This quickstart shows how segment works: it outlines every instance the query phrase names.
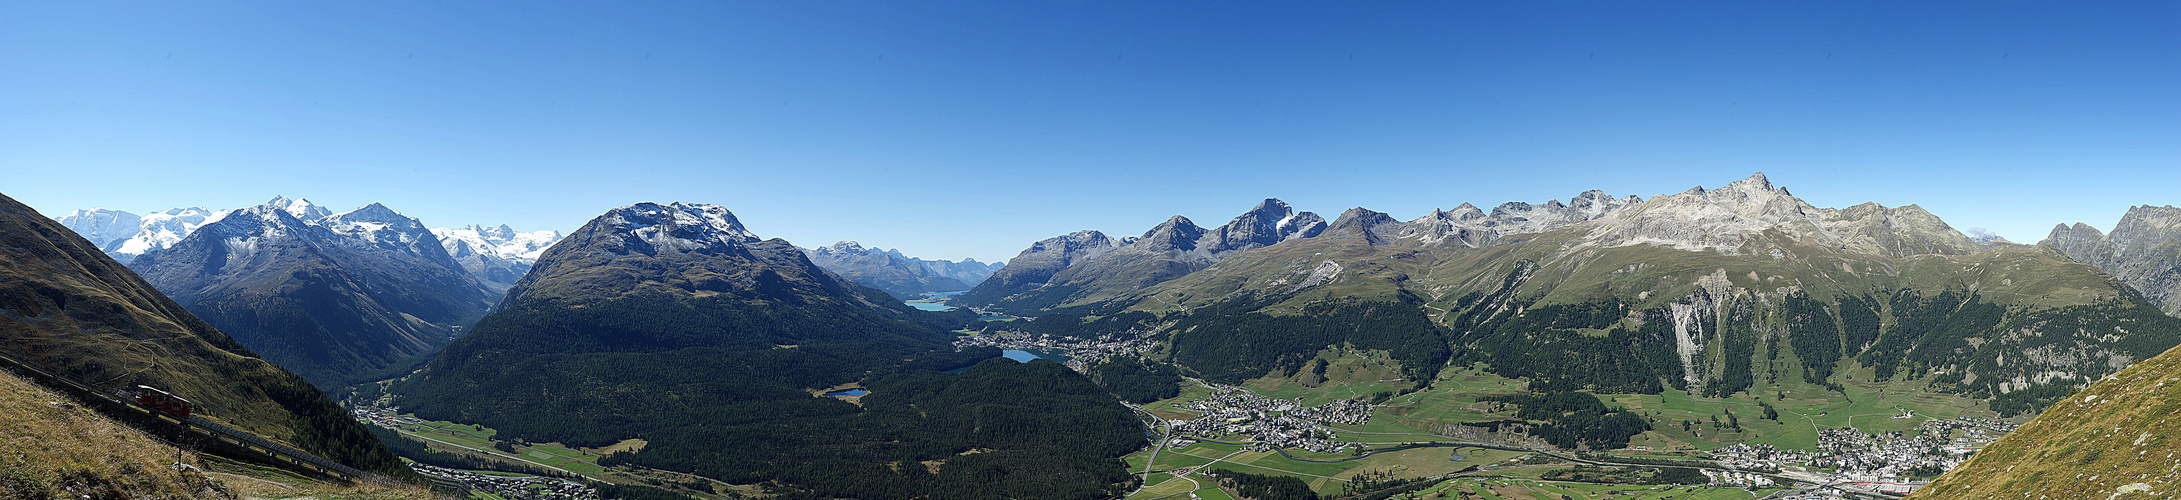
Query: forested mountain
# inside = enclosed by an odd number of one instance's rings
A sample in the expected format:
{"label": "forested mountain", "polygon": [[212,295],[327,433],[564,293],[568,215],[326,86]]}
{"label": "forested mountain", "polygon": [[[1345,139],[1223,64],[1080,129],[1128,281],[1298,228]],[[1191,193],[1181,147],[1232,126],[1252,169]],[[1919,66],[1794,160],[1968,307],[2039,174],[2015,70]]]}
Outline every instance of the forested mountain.
{"label": "forested mountain", "polygon": [[335,215],[321,207],[279,198],[270,203],[221,214],[175,244],[140,255],[130,267],[174,300],[260,354],[323,387],[346,385],[442,346],[489,307],[495,295],[456,263],[424,225],[378,204]]}
{"label": "forested mountain", "polygon": [[2094,266],[2134,287],[2169,314],[2181,315],[2181,207],[2144,205],[2132,207],[2113,228],[2111,234],[2105,234],[2086,224],[2058,225],[2041,244],[2054,246],[2073,260]]}
{"label": "forested mountain", "polygon": [[[639,451],[608,456],[601,464],[627,463],[700,474],[737,484],[765,483],[784,489],[789,497],[900,498],[1095,498],[1111,495],[1130,480],[1116,457],[1143,445],[1143,434],[1128,410],[1084,378],[1054,364],[992,360],[960,374],[940,373],[998,355],[993,349],[953,352],[949,330],[974,320],[974,314],[922,312],[825,271],[785,240],[757,238],[722,206],[643,203],[608,211],[548,250],[491,315],[437,356],[423,371],[394,384],[398,404],[428,418],[484,423],[522,440],[597,447],[636,437],[650,442]],[[855,404],[817,395],[821,389],[859,381],[873,392]]]}
{"label": "forested mountain", "polygon": [[1344,345],[1389,352],[1412,380],[1424,381],[1446,363],[1485,366],[1500,375],[1560,383],[1601,392],[1658,392],[1669,386],[1718,397],[1795,379],[1827,387],[1847,378],[1930,381],[1932,389],[1991,399],[2002,414],[2032,411],[2076,388],[2181,343],[2181,321],[2160,313],[2131,289],[2046,247],[2004,246],[1984,249],[1915,205],[1891,208],[1868,204],[1842,209],[1814,208],[1758,175],[1717,189],[1698,188],[1637,202],[1585,192],[1575,203],[1542,205],[1558,217],[1493,217],[1459,209],[1404,222],[1367,210],[1349,210],[1320,237],[1295,239],[1231,256],[1203,270],[1090,306],[1091,313],[1130,310],[1158,313],[1175,362],[1194,374],[1222,383],[1295,372],[1324,347]]}
{"label": "forested mountain", "polygon": [[333,402],[301,378],[267,362],[183,308],[76,233],[8,197],[0,196],[0,353],[58,375],[111,390],[140,384],[158,387],[195,402],[199,414],[359,468],[384,471],[404,471],[398,459]]}

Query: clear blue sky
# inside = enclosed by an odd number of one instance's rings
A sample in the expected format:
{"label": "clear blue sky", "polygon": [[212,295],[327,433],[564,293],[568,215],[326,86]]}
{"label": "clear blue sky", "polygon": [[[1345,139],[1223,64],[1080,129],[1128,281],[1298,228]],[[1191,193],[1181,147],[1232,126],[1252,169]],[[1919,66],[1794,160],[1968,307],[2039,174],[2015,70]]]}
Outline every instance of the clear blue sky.
{"label": "clear blue sky", "polygon": [[712,202],[729,207],[755,232],[810,247],[848,238],[929,258],[1007,259],[1033,241],[1080,228],[1133,235],[1176,213],[1214,226],[1270,196],[1329,217],[1357,205],[1412,219],[1433,208],[1566,198],[1588,188],[1643,196],[1725,184],[1760,170],[1818,207],[1920,204],[1959,228],[1986,227],[2019,242],[2040,240],[2053,224],[2083,221],[2106,230],[2132,204],[2181,204],[2181,2],[2143,2],[1431,2],[581,2],[12,2],[0,5],[0,191],[52,215],[93,206],[143,212],[180,206],[241,207],[286,194],[344,210],[376,201],[436,226],[506,223],[523,230],[571,230],[607,209],[640,201]]}

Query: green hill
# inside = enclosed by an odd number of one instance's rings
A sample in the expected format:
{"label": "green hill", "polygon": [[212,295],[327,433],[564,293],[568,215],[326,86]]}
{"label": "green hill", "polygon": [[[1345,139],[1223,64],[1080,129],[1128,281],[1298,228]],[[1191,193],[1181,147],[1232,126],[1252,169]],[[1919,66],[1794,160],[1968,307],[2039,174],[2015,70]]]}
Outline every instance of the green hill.
{"label": "green hill", "polygon": [[2181,470],[2181,439],[2172,432],[2181,426],[2181,348],[2135,364],[2054,404],[2033,420],[1975,454],[1973,458],[1912,495],[1911,499],[1940,498],[2144,499],[2172,498],[2181,488],[2174,475]]}

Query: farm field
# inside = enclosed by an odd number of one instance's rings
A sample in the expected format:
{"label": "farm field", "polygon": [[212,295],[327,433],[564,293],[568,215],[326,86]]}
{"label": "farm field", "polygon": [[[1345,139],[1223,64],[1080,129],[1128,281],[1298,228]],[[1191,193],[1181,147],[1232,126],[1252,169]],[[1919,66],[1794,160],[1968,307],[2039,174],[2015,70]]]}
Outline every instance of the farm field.
{"label": "farm field", "polygon": [[1771,494],[1774,490],[1759,490],[1755,492],[1739,489],[1696,486],[1646,485],[1607,485],[1543,481],[1509,478],[1455,478],[1418,492],[1391,497],[1402,500],[1471,499],[1522,500],[1601,500],[1605,499],[1626,500],[1747,500]]}
{"label": "farm field", "polygon": [[596,465],[599,456],[550,443],[516,446],[517,452],[511,453],[494,448],[493,439],[498,431],[480,425],[455,423],[446,421],[422,421],[417,424],[404,426],[403,432],[414,437],[424,438],[426,443],[437,449],[459,448],[469,451],[480,451],[492,456],[517,463],[541,464],[598,478],[606,469]]}

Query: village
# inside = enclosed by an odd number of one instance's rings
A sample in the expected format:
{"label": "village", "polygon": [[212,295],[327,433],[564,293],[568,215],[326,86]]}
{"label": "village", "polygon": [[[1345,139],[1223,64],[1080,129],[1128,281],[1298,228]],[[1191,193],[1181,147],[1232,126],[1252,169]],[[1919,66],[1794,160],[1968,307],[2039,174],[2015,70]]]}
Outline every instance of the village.
{"label": "village", "polygon": [[[1358,425],[1367,423],[1372,413],[1372,405],[1362,400],[1337,399],[1317,406],[1302,407],[1300,399],[1271,399],[1241,388],[1206,384],[1214,387],[1214,393],[1204,399],[1180,404],[1174,408],[1201,412],[1195,420],[1173,422],[1175,434],[1202,439],[1237,434],[1251,435],[1253,441],[1244,449],[1250,451],[1269,451],[1275,448],[1297,448],[1314,452],[1332,453],[1358,444],[1333,440],[1330,432],[1322,429],[1322,425],[1334,423]],[[1182,440],[1174,444],[1179,447],[1195,441]]]}
{"label": "village", "polygon": [[[1820,429],[1817,450],[1780,450],[1768,444],[1735,443],[1710,451],[1720,464],[1730,468],[1753,471],[1780,471],[1781,475],[1845,488],[1886,493],[1906,493],[1927,483],[1929,478],[1952,468],[1967,460],[1970,454],[2014,429],[2017,424],[1991,419],[1964,417],[1952,419],[1933,419],[1923,422],[1912,438],[1901,432],[1873,434],[1851,429]],[[1765,486],[1773,483],[1772,479],[1757,475],[1707,472],[1718,485],[1745,486]]]}
{"label": "village", "polygon": [[563,479],[532,476],[492,475],[415,463],[411,463],[411,468],[421,474],[446,480],[457,481],[474,490],[486,492],[510,500],[568,500],[597,498],[596,490],[576,482]]}

